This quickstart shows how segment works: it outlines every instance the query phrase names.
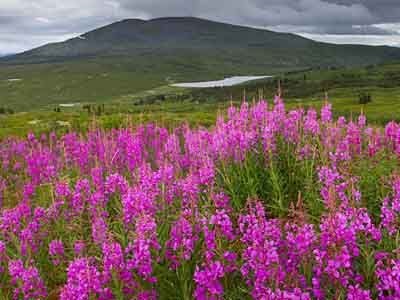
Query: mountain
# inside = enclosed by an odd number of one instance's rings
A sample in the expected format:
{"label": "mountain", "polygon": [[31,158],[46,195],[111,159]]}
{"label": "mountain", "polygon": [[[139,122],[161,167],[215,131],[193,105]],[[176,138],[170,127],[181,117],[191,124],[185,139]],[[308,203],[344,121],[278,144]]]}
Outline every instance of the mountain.
{"label": "mountain", "polygon": [[10,63],[33,63],[97,57],[145,57],[150,55],[165,56],[165,59],[181,59],[191,55],[207,59],[211,56],[217,57],[220,63],[235,65],[250,64],[252,69],[262,71],[267,67],[275,69],[283,68],[290,69],[314,66],[340,66],[373,64],[389,60],[400,59],[400,48],[362,46],[356,45],[335,45],[317,42],[293,34],[272,32],[265,30],[227,24],[191,17],[180,17],[176,18],[160,18],[147,21],[136,19],[127,19],[86,33],[82,35],[64,42],[49,44],[9,58]]}
{"label": "mountain", "polygon": [[[0,58],[0,106],[6,105],[18,110],[29,110],[58,103],[97,102],[126,99],[137,93],[167,85],[173,82],[221,79],[226,76],[241,75],[272,75],[288,71],[324,67],[345,67],[371,65],[392,61],[400,60],[400,48],[382,46],[378,47],[355,45],[337,45],[318,42],[295,35],[222,23],[191,17],[179,17],[175,18],[161,18],[149,20],[127,19],[94,30],[60,43],[53,43],[18,54]],[[9,78],[21,80],[9,82]]]}

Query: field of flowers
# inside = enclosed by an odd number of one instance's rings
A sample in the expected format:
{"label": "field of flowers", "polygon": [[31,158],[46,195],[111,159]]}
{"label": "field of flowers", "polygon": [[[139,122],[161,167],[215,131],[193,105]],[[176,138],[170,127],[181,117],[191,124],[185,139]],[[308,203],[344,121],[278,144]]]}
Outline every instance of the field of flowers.
{"label": "field of flowers", "polygon": [[8,138],[0,142],[0,299],[60,299],[64,300],[121,299],[221,299],[400,299],[400,124],[391,122],[384,128],[369,127],[363,114],[355,120],[332,119],[331,105],[327,103],[319,113],[312,109],[286,111],[283,101],[277,96],[272,105],[263,100],[252,105],[244,103],[238,108],[230,107],[226,117],[220,116],[212,129],[194,128],[183,125],[172,131],[151,124],[109,131],[93,128],[84,134],[71,133],[58,137],[54,134],[39,136],[29,135],[26,139]]}

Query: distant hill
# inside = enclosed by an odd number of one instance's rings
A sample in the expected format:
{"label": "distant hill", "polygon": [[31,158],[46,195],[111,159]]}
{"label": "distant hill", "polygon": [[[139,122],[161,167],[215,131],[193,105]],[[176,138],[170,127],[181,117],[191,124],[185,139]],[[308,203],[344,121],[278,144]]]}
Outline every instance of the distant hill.
{"label": "distant hill", "polygon": [[17,55],[9,58],[10,63],[42,62],[99,57],[110,57],[123,56],[140,58],[151,55],[158,56],[165,56],[165,59],[180,59],[184,62],[188,55],[199,56],[207,60],[211,56],[222,64],[230,64],[234,66],[246,64],[250,64],[250,69],[264,71],[266,67],[275,69],[284,68],[300,68],[314,66],[340,66],[373,64],[389,60],[400,59],[400,48],[363,46],[355,45],[335,45],[317,42],[290,33],[278,33],[265,30],[227,24],[191,17],[178,17],[176,18],[160,18],[147,21],[136,19],[123,20],[104,27],[99,28],[64,42],[49,44]]}
{"label": "distant hill", "polygon": [[[227,24],[191,17],[179,17],[148,20],[128,19],[105,26],[60,43],[53,43],[18,54],[0,58],[0,105],[7,105],[20,110],[28,110],[48,104],[79,102],[101,102],[126,96],[174,82],[218,79],[233,75],[271,75],[288,71],[323,67],[347,67],[379,64],[385,62],[400,60],[400,48],[382,46],[378,47],[357,45],[337,45],[317,42],[296,35]],[[22,79],[17,82],[8,82],[10,78]]]}

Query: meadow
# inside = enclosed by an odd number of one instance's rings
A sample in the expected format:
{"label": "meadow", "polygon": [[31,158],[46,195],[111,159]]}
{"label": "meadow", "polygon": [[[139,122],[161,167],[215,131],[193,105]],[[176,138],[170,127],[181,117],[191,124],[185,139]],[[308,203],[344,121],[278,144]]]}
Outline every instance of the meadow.
{"label": "meadow", "polygon": [[[149,121],[154,122],[165,127],[174,127],[186,121],[192,126],[211,126],[215,123],[217,112],[224,112],[231,102],[239,105],[245,97],[250,103],[263,98],[272,99],[277,89],[277,81],[280,80],[287,107],[313,107],[319,110],[324,103],[327,91],[329,100],[335,107],[335,116],[357,117],[363,110],[372,124],[383,125],[393,120],[400,121],[400,64],[395,63],[356,68],[314,69],[286,72],[278,72],[274,78],[255,81],[230,87],[197,89],[184,89],[163,85],[153,77],[163,71],[154,69],[152,73],[147,69],[134,71],[128,62],[120,65],[114,64],[110,74],[106,74],[107,66],[93,63],[86,73],[78,63],[67,65],[44,65],[3,68],[0,71],[0,138],[12,135],[24,136],[31,131],[37,134],[55,131],[58,135],[70,131],[86,131],[94,121],[104,128],[117,128]],[[189,67],[179,79],[185,81],[218,78],[217,73],[194,71]],[[359,104],[359,93],[369,93],[373,100],[367,104]],[[26,78],[20,81],[6,82],[3,78]],[[59,104],[76,103],[75,107],[64,107]],[[2,110],[10,110],[14,113],[2,114]],[[138,86],[141,90],[135,91]]]}
{"label": "meadow", "polygon": [[[393,121],[381,126],[368,122],[364,113],[348,118],[336,115],[330,103],[324,102],[320,109],[296,107],[289,109],[278,95],[273,101],[262,100],[249,104],[231,105],[216,115],[214,126],[205,127],[194,124],[173,124],[168,128],[146,122],[145,115],[136,120],[128,120],[119,128],[109,129],[99,126],[99,122],[90,122],[84,130],[3,138],[0,148],[0,193],[1,205],[0,228],[0,299],[235,299],[400,299],[400,176],[399,172],[400,140],[400,124]],[[183,112],[193,109],[190,102]]]}

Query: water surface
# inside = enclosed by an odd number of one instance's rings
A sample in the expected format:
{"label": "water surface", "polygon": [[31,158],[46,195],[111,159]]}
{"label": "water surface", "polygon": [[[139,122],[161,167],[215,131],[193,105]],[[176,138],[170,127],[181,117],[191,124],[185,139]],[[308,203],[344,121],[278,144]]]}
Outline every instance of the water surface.
{"label": "water surface", "polygon": [[59,104],[60,107],[72,107],[80,105],[80,103],[62,103],[64,104]]}
{"label": "water surface", "polygon": [[212,81],[195,82],[181,83],[172,84],[172,86],[178,87],[191,88],[204,88],[217,87],[232,86],[246,82],[250,81],[255,80],[273,77],[274,76],[234,76],[232,77],[226,78],[222,80]]}

